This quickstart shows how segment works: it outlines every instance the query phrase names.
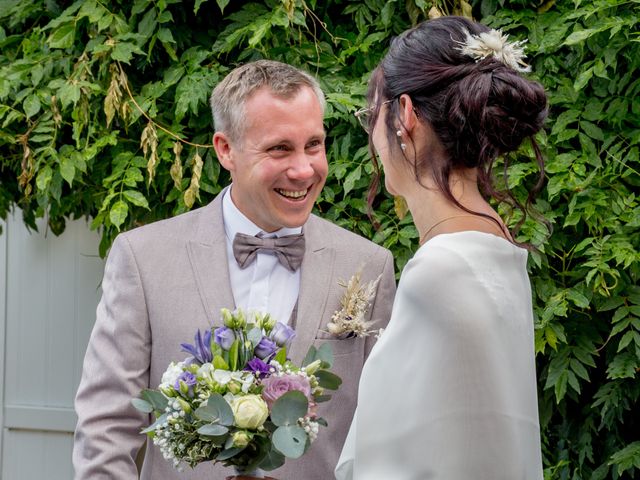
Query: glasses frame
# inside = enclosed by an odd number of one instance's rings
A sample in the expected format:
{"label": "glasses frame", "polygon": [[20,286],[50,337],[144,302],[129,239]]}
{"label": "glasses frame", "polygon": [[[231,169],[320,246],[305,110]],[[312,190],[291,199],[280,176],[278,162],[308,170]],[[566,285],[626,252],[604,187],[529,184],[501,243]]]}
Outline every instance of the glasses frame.
{"label": "glasses frame", "polygon": [[[375,109],[378,105],[374,105],[362,108],[355,112],[354,115],[357,119],[361,126],[365,131],[366,133],[370,133],[370,127],[369,123],[371,114]],[[380,108],[381,107],[394,101],[395,101],[395,97],[394,99],[390,99],[385,101],[380,104]]]}

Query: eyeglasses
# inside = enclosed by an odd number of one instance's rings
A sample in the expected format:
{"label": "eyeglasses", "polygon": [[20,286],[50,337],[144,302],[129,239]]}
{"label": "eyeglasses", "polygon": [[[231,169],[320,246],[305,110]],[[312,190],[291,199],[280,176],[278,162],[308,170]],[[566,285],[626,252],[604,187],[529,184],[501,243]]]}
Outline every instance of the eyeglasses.
{"label": "eyeglasses", "polygon": [[[372,114],[376,107],[376,105],[371,105],[373,106],[363,108],[355,112],[355,116],[358,120],[360,124],[365,131],[365,132],[370,133],[370,129],[371,127],[370,123]],[[380,106],[381,107],[394,101],[396,99],[391,99],[383,102]]]}

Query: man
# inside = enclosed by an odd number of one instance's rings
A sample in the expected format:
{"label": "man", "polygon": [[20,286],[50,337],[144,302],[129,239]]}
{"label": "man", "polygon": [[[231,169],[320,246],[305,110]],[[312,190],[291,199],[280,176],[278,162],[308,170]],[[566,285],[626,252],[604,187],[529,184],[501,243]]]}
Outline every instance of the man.
{"label": "man", "polygon": [[[137,478],[136,455],[145,438],[139,432],[150,420],[136,411],[129,402],[144,388],[155,388],[169,363],[186,357],[178,345],[191,341],[195,331],[220,322],[219,314],[221,307],[263,310],[295,327],[297,334],[290,353],[293,362],[300,362],[310,346],[331,343],[335,358],[333,370],[344,379],[342,386],[329,403],[322,404],[319,413],[329,421],[308,453],[298,460],[291,460],[271,474],[280,479],[326,480],[331,478],[355,408],[360,371],[374,340],[370,337],[337,338],[328,333],[327,326],[345,291],[339,284],[361,270],[363,283],[382,277],[367,317],[381,327],[389,320],[395,285],[390,252],[310,214],[327,176],[323,121],[324,96],[314,78],[290,66],[273,61],[259,61],[234,69],[214,90],[211,101],[216,131],[213,141],[219,161],[231,173],[232,184],[206,207],[118,235],[107,259],[96,323],[87,349],[82,380],[75,400],[78,417],[73,457],[77,480],[127,480]],[[207,463],[180,473],[148,442],[141,474],[142,479],[222,479],[232,471]],[[240,234],[262,237],[295,235],[303,233],[304,243],[301,267],[294,260],[279,262],[281,256],[261,249],[254,255],[236,255],[242,248]]]}

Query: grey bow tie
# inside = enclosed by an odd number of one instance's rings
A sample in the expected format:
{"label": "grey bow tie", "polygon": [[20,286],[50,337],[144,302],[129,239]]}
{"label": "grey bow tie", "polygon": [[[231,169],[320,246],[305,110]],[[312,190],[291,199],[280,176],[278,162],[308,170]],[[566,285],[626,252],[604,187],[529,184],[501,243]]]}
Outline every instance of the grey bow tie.
{"label": "grey bow tie", "polygon": [[233,242],[233,252],[239,266],[243,269],[251,263],[260,250],[272,252],[277,256],[280,263],[292,272],[296,271],[301,265],[305,249],[305,240],[303,234],[297,234],[271,238],[265,238],[237,233]]}

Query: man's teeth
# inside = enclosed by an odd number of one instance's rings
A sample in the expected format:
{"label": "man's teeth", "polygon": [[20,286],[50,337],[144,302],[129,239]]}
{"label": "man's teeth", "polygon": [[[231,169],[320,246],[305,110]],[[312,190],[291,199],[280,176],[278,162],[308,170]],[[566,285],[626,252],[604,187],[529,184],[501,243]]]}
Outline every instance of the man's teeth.
{"label": "man's teeth", "polygon": [[307,189],[300,191],[292,191],[280,189],[276,189],[277,192],[286,197],[293,198],[299,198],[303,197],[308,193],[308,189]]}

